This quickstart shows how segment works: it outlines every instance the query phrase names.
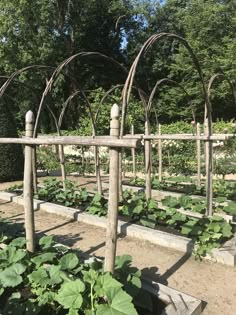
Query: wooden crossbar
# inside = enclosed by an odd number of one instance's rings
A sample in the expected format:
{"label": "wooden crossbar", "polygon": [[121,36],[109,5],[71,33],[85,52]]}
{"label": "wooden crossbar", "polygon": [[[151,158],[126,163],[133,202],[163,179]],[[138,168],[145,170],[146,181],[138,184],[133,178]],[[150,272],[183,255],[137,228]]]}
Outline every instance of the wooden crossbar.
{"label": "wooden crossbar", "polygon": [[199,136],[191,135],[185,135],[177,134],[179,135],[169,134],[165,134],[167,135],[161,134],[163,135],[149,135],[145,136],[145,135],[141,138],[148,140],[156,140],[160,139],[165,140],[193,140],[212,141],[222,141],[231,139],[236,138],[236,135],[215,135],[209,136],[203,135]]}
{"label": "wooden crossbar", "polygon": [[0,144],[17,144],[40,145],[72,145],[95,146],[116,147],[131,148],[136,148],[138,140],[136,139],[114,139],[106,137],[105,139],[99,138],[88,137],[70,136],[48,136],[50,137],[30,138],[25,137],[21,138],[0,138]]}

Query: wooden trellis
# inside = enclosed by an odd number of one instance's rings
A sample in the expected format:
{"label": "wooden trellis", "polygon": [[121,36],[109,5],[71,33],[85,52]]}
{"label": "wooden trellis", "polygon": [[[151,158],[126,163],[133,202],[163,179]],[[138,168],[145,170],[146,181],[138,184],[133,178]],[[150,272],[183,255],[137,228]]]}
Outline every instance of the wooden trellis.
{"label": "wooden trellis", "polygon": [[47,137],[33,138],[34,116],[31,111],[27,112],[26,117],[26,133],[24,138],[0,138],[0,144],[25,144],[25,157],[24,180],[24,197],[25,219],[25,231],[27,243],[26,244],[28,251],[33,252],[35,251],[35,233],[34,220],[33,197],[32,168],[32,162],[33,146],[43,144],[52,145],[69,145],[67,144],[86,146],[93,146],[97,147],[102,146],[110,147],[110,163],[109,186],[108,214],[106,243],[105,266],[105,271],[114,272],[114,267],[116,251],[117,229],[118,208],[119,194],[119,154],[120,148],[136,148],[138,140],[136,139],[119,139],[119,110],[118,105],[114,104],[111,110],[111,131],[110,136],[97,138],[95,137],[69,137],[58,137]]}
{"label": "wooden trellis", "polygon": [[[236,134],[214,134],[210,136],[200,133],[200,126],[198,123],[197,126],[196,135],[192,134],[161,134],[159,128],[158,135],[152,134],[147,134],[147,128],[145,134],[133,135],[132,134],[123,136],[123,139],[143,139],[145,144],[144,148],[145,150],[145,165],[146,187],[146,194],[147,198],[151,198],[151,187],[149,183],[151,183],[151,172],[149,171],[150,163],[149,157],[151,156],[151,141],[158,141],[159,165],[159,179],[162,179],[162,174],[160,174],[160,170],[162,170],[162,147],[161,140],[176,140],[189,141],[196,140],[197,164],[198,162],[197,171],[197,185],[200,186],[201,176],[201,140],[206,144],[205,148],[207,156],[206,159],[206,188],[207,210],[206,215],[213,216],[213,209],[212,205],[213,193],[212,183],[213,179],[213,173],[212,164],[210,168],[209,161],[212,160],[212,153],[213,141],[223,141],[236,138]],[[211,159],[208,157],[211,156]]]}

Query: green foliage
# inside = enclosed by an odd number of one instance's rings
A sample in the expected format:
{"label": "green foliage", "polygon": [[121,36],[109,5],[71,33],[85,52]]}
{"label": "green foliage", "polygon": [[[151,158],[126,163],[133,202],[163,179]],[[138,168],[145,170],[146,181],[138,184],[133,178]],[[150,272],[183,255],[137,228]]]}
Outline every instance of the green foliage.
{"label": "green foliage", "polygon": [[[23,169],[24,165],[22,148],[20,145],[12,144],[0,144],[0,182],[10,181],[22,179],[23,175]],[[1,99],[0,106],[0,138],[12,137],[14,138],[18,137],[14,118],[8,107],[7,103]]]}
{"label": "green foliage", "polygon": [[89,205],[86,209],[87,212],[91,214],[95,214],[99,216],[105,216],[107,213],[108,204],[107,199],[106,199],[102,196],[100,194],[96,193]]}
{"label": "green foliage", "polygon": [[25,239],[15,239],[3,249],[0,250],[0,310],[2,314],[16,314],[20,315],[35,314],[41,315],[46,314],[83,314],[109,314],[138,315],[137,309],[143,311],[152,309],[152,305],[150,297],[147,306],[136,304],[135,299],[142,290],[140,277],[142,272],[130,265],[132,261],[130,256],[125,256],[117,257],[114,277],[110,274],[103,271],[102,264],[98,262],[94,262],[91,264],[84,263],[77,255],[77,251],[73,251],[67,248],[67,253],[54,245],[53,238],[45,236],[38,241],[41,248],[36,254],[32,254],[26,251],[25,246]]}
{"label": "green foliage", "polygon": [[89,196],[87,190],[83,188],[79,189],[77,183],[72,181],[66,180],[65,184],[66,188],[65,191],[62,187],[62,181],[58,180],[55,178],[50,178],[43,181],[44,186],[38,190],[37,197],[40,199],[46,200],[47,201],[58,202],[65,205],[66,206],[79,206],[82,202],[86,202],[89,198]]}
{"label": "green foliage", "polygon": [[[193,199],[188,196],[182,196],[179,198],[169,196],[162,200],[162,206],[166,206],[165,211],[154,199],[147,200],[143,192],[139,192],[131,196],[127,196],[128,199],[124,201],[124,205],[120,208],[120,212],[133,218],[138,218],[140,224],[150,228],[155,228],[159,225],[173,228],[182,234],[191,237],[196,243],[194,253],[196,259],[200,259],[207,254],[211,253],[211,250],[220,246],[223,241],[229,238],[233,235],[231,225],[224,220],[223,218],[216,215],[212,217],[199,219],[180,212],[176,209],[181,209],[200,213],[204,214],[206,210],[206,203],[204,199]],[[227,211],[232,214],[236,214],[236,207],[234,203],[230,203],[229,205],[222,208],[218,208],[217,203],[214,206],[217,211]],[[218,198],[217,202],[225,202],[225,200],[219,200]]]}
{"label": "green foliage", "polygon": [[[152,176],[152,188],[154,189],[168,191],[172,191],[179,192],[187,194],[191,194],[205,196],[206,192],[206,186],[202,183],[200,187],[197,186],[193,179],[185,176],[167,177],[163,178],[161,183],[156,176]],[[234,200],[236,199],[236,194],[235,192],[236,188],[236,184],[233,182],[222,180],[213,180],[213,197],[227,197],[227,199]],[[137,177],[129,179],[129,184],[134,186],[143,187],[145,186],[145,179]]]}
{"label": "green foliage", "polygon": [[[33,3],[28,0],[21,1],[15,0],[10,2],[3,0],[0,4],[1,17],[0,36],[3,44],[0,49],[1,60],[0,65],[1,73],[10,75],[15,70],[34,64],[54,67],[70,56],[83,51],[96,51],[111,57],[120,62],[125,62],[125,55],[121,49],[124,33],[131,27],[133,11],[132,3],[116,0],[87,1],[83,0],[73,3],[69,0],[56,2],[41,1],[37,0]],[[47,101],[58,118],[61,106],[67,97],[71,95],[77,88],[74,82],[79,82],[79,86],[85,90],[95,89],[100,86],[107,87],[124,81],[126,73],[119,67],[102,58],[85,56],[80,60],[76,60],[70,64],[65,73],[70,76],[60,75]],[[17,98],[17,103],[10,100],[17,115],[19,127],[23,126],[25,113],[30,107],[36,111],[42,91],[45,86],[45,79],[50,77],[53,69],[35,69],[26,71],[20,75],[19,82],[12,83],[11,96]],[[87,114],[87,107],[80,93],[71,103],[64,118],[63,128],[77,128]],[[55,130],[54,123],[47,110],[43,110],[40,128],[45,131]],[[125,16],[116,30],[116,22],[119,17]],[[78,116],[78,106],[80,114]]]}
{"label": "green foliage", "polygon": [[[192,198],[187,195],[183,195],[179,198],[169,196],[163,199],[160,206],[156,200],[152,199],[147,199],[144,191],[140,191],[135,193],[127,190],[123,192],[123,200],[119,207],[119,214],[126,216],[130,219],[134,220],[144,226],[151,228],[155,228],[159,225],[173,228],[183,234],[192,237],[196,243],[196,259],[208,253],[214,248],[220,246],[222,241],[231,237],[232,233],[230,224],[216,217],[213,219],[218,222],[213,224],[211,218],[207,218],[197,219],[187,214],[178,212],[178,209],[190,211],[198,213],[205,214],[206,210],[206,202],[204,198]],[[97,193],[91,200],[86,190],[78,191],[74,182],[66,181],[67,188],[65,191],[60,188],[61,182],[51,178],[46,184],[47,189],[43,188],[43,193],[41,197],[50,198],[51,201],[55,201],[67,205],[76,206],[80,205],[90,214],[101,216],[106,216],[108,205],[107,199]],[[235,203],[226,201],[226,197],[218,197],[213,203],[214,212],[221,212],[236,216],[236,208]],[[38,267],[47,262],[53,262],[56,256],[52,253],[46,253],[33,258],[32,261]],[[78,262],[72,254],[61,259],[61,264],[68,269],[73,269]],[[40,244],[43,250],[51,247],[52,241],[52,237],[48,237],[40,239]],[[184,178],[177,178],[177,184]],[[209,234],[211,235],[206,239],[203,237]],[[218,233],[215,236],[213,232]],[[70,192],[67,191],[69,188]]]}
{"label": "green foliage", "polygon": [[54,153],[51,147],[47,147],[39,146],[41,147],[37,147],[37,169],[46,170],[48,171],[60,169],[60,166],[58,154]]}
{"label": "green foliage", "polygon": [[226,239],[232,236],[232,227],[221,217],[217,216],[213,216],[212,218],[200,220],[198,222],[190,232],[189,235],[197,236],[196,247],[194,254],[196,259],[200,259],[207,254],[211,254],[212,249],[219,247],[221,241]]}
{"label": "green foliage", "polygon": [[[225,73],[234,84],[235,80],[235,62],[232,57],[235,53],[236,45],[235,47],[234,35],[236,27],[235,20],[235,1],[216,1],[192,0],[188,1],[168,0],[160,5],[155,6],[151,14],[146,16],[146,26],[143,32],[139,30],[135,32],[128,39],[128,48],[137,55],[137,42],[144,42],[150,35],[161,32],[168,32],[175,33],[187,39],[196,54],[202,68],[205,79],[207,82],[214,73]],[[151,90],[157,80],[166,77],[173,79],[182,84],[189,96],[187,96],[183,90],[173,85],[166,86],[161,85],[156,96],[153,101],[153,105],[157,110],[158,117],[161,123],[169,121],[184,120],[190,121],[193,107],[196,111],[197,120],[203,119],[204,103],[201,84],[196,69],[194,68],[192,59],[184,46],[178,40],[162,39],[145,56],[145,61],[139,69],[136,79],[141,81],[147,90]],[[221,117],[229,119],[234,117],[233,111],[234,103],[231,90],[227,82],[223,81],[219,78],[213,85],[211,93],[211,99],[213,106],[213,119]]]}

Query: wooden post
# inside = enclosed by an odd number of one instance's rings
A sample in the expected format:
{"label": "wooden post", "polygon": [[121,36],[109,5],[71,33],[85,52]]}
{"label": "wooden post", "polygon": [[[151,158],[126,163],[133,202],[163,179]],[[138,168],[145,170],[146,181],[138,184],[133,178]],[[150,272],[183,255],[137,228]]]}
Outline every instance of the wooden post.
{"label": "wooden post", "polygon": [[[135,148],[133,148],[131,149],[132,159],[132,164],[133,168],[132,166],[133,172],[133,177],[136,177],[136,172],[135,157]],[[131,128],[131,135],[134,135],[134,125],[132,125]]]}
{"label": "wooden post", "polygon": [[[119,191],[119,148],[110,148],[110,158],[109,191],[108,210],[107,223],[106,238],[105,259],[104,270],[112,273],[114,272],[115,258],[116,254],[117,232],[118,213]],[[112,137],[117,139],[119,136],[119,108],[117,104],[114,104],[111,110],[111,115],[110,134]]]}
{"label": "wooden post", "polygon": [[[32,166],[32,156],[33,148],[29,145],[25,145],[25,152],[24,175],[24,198],[25,220],[25,232],[27,241],[26,246],[27,250],[31,252],[35,252],[35,235],[34,218],[33,199]],[[32,111],[28,111],[25,117],[26,126],[25,133],[26,137],[33,137],[33,130],[34,116]]]}
{"label": "wooden post", "polygon": [[[145,157],[145,166],[146,184],[146,197],[147,199],[151,198],[151,167],[150,163],[151,151],[151,142],[150,140],[146,140],[144,141]],[[145,135],[149,135],[150,133],[150,128],[149,121],[146,121],[145,124]]]}
{"label": "wooden post", "polygon": [[85,174],[85,162],[84,151],[84,147],[83,146],[81,147],[82,153],[82,173],[84,177]]}
{"label": "wooden post", "polygon": [[58,145],[58,150],[59,158],[60,162],[61,172],[63,187],[64,191],[66,188],[66,174],[65,165],[64,150],[64,146],[62,145]]}
{"label": "wooden post", "polygon": [[119,155],[119,190],[118,188],[119,192],[119,201],[122,202],[123,198],[123,186],[122,181],[123,183],[122,168],[122,159],[123,153],[122,155],[122,150],[120,150]]}
{"label": "wooden post", "polygon": [[33,188],[35,195],[37,192],[37,168],[36,164],[37,161],[36,146],[32,148],[32,165],[33,169],[32,167],[33,184]]}
{"label": "wooden post", "polygon": [[[213,207],[212,203],[213,195],[213,179],[212,175],[213,163],[213,143],[210,139],[210,141],[206,141],[205,146],[205,153],[206,173],[206,194],[207,208],[206,215],[211,216],[213,215]],[[209,137],[209,128],[208,119],[206,119],[205,124],[205,132]]]}
{"label": "wooden post", "polygon": [[99,153],[99,149],[96,145],[94,148],[95,158],[95,168],[96,176],[97,186],[97,190],[100,195],[102,195],[102,190],[101,173],[100,168]]}
{"label": "wooden post", "polygon": [[[158,172],[159,178],[160,183],[162,180],[162,143],[160,138],[158,141],[158,149],[159,165]],[[161,124],[159,124],[158,127],[158,135],[161,135]]]}
{"label": "wooden post", "polygon": [[[200,187],[201,185],[201,144],[200,140],[196,140],[197,157],[197,186]],[[196,135],[199,136],[201,135],[200,125],[201,124],[197,123],[196,128]]]}

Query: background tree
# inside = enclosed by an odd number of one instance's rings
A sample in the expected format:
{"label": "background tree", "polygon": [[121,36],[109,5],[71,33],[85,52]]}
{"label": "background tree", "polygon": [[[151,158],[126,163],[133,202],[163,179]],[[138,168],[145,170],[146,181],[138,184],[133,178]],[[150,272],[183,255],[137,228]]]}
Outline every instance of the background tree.
{"label": "background tree", "polygon": [[[2,0],[0,4],[0,74],[8,75],[17,69],[33,64],[41,64],[55,67],[64,59],[76,53],[84,51],[97,51],[113,58],[128,68],[131,64],[145,40],[152,34],[160,32],[173,32],[187,39],[197,55],[202,66],[206,82],[216,72],[226,73],[235,85],[236,63],[235,59],[236,51],[235,35],[236,31],[236,1],[194,0],[168,0],[164,1],[152,0],[82,0],[78,1],[66,0],[14,0],[10,1]],[[167,77],[181,83],[190,95],[190,100],[179,88],[162,86],[154,99],[155,106],[161,123],[180,120],[192,120],[192,107],[196,108],[198,119],[203,119],[204,106],[200,84],[190,58],[185,49],[175,40],[161,40],[144,57],[138,69],[136,80],[140,87],[147,92],[151,91],[157,80]],[[96,89],[101,88],[105,90],[118,83],[125,83],[126,73],[103,59],[83,57],[72,62],[58,78],[46,101],[57,115],[63,103],[79,86],[85,90],[87,95],[91,92],[91,99]],[[16,117],[18,128],[23,129],[25,112],[29,109],[37,110],[40,97],[47,81],[50,77],[53,69],[34,69],[21,74],[18,79],[31,87],[31,91],[19,84],[10,85],[8,92],[18,102],[12,102],[11,110]],[[235,116],[235,108],[231,91],[226,83],[217,81],[212,96],[214,111],[213,118],[229,119]],[[63,129],[78,129],[82,122],[82,117],[86,115],[86,106],[79,96],[69,105],[63,124]],[[53,122],[45,108],[41,120],[41,131],[53,131]],[[138,97],[134,92],[133,97],[138,103]]]}
{"label": "background tree", "polygon": [[[24,168],[23,159],[23,154],[21,145],[4,144],[0,144],[0,182],[10,181],[13,180],[22,179],[23,175],[23,166]],[[9,110],[6,102],[2,101],[0,104],[0,138],[9,137],[18,137],[16,127],[14,120]]]}
{"label": "background tree", "polygon": [[[155,5],[152,9],[152,14],[145,15],[146,23],[143,32],[135,34],[128,39],[127,51],[132,56],[135,49],[135,42],[141,40],[143,43],[151,34],[161,32],[173,32],[187,39],[189,43],[196,53],[202,67],[207,82],[213,74],[218,72],[226,74],[235,86],[236,81],[236,65],[235,61],[236,49],[235,35],[236,29],[236,1],[196,0],[167,0],[161,5]],[[187,100],[185,94],[175,87],[166,89],[161,89],[156,99],[156,104],[161,122],[174,121],[181,119],[191,120],[191,109],[193,105],[197,111],[197,118],[203,120],[203,115],[204,107],[201,89],[196,72],[193,67],[192,61],[185,48],[175,41],[162,40],[153,47],[151,51],[146,55],[142,65],[139,70],[139,80],[143,82],[143,87],[150,90],[157,80],[166,77],[173,79],[185,86],[191,99]],[[235,105],[233,99],[232,92],[227,83],[219,81],[214,92],[212,94],[212,100],[214,109],[213,118],[219,118],[230,119],[235,117]]]}

